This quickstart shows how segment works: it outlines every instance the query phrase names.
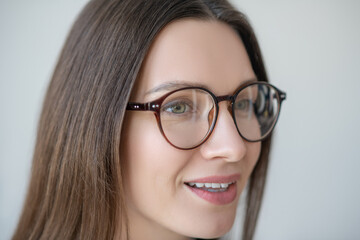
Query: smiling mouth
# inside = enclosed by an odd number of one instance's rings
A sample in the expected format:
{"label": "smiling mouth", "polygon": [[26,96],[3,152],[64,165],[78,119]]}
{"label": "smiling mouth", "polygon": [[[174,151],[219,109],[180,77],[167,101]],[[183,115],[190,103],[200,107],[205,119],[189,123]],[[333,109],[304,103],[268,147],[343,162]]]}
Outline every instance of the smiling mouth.
{"label": "smiling mouth", "polygon": [[187,185],[192,188],[194,188],[204,190],[210,192],[224,192],[228,190],[229,186],[230,186],[236,182],[234,180],[233,182],[221,183],[202,183],[192,182],[184,183]]}
{"label": "smiling mouth", "polygon": [[233,203],[236,198],[238,192],[237,187],[237,182],[241,180],[241,175],[238,173],[230,175],[218,175],[188,180],[184,182],[184,185],[194,194],[204,200],[213,204],[218,205],[224,205],[228,204]]}

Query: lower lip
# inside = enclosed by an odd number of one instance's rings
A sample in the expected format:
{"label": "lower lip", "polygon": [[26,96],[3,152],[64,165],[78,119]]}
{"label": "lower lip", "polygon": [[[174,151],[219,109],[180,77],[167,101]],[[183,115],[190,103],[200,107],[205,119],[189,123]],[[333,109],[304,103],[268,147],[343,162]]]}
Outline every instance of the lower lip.
{"label": "lower lip", "polygon": [[227,191],[219,192],[210,192],[202,189],[191,187],[187,185],[186,186],[194,193],[201,198],[207,201],[216,205],[223,205],[228,204],[234,201],[237,193],[236,182],[228,186]]}

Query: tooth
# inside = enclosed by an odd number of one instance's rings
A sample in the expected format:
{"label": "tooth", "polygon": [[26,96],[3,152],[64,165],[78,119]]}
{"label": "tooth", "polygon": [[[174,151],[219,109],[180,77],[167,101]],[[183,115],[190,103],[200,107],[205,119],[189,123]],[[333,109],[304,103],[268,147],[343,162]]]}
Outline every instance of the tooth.
{"label": "tooth", "polygon": [[204,183],[195,183],[196,187],[199,188],[203,187],[204,185]]}
{"label": "tooth", "polygon": [[205,187],[207,188],[211,188],[212,186],[212,184],[210,183],[205,183]]}
{"label": "tooth", "polygon": [[212,188],[220,188],[220,183],[212,183]]}
{"label": "tooth", "polygon": [[196,184],[191,182],[189,184],[190,186],[194,186]]}
{"label": "tooth", "polygon": [[221,183],[220,186],[221,184],[221,188],[226,188],[230,185],[227,183]]}

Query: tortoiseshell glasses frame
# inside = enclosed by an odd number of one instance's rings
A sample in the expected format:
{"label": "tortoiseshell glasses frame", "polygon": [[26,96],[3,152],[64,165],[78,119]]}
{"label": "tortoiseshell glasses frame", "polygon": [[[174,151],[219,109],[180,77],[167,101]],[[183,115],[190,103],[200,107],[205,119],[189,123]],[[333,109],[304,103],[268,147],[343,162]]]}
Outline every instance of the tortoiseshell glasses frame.
{"label": "tortoiseshell glasses frame", "polygon": [[[270,135],[275,126],[279,116],[282,102],[286,99],[286,93],[280,90],[276,87],[266,82],[258,81],[255,80],[246,82],[236,89],[233,95],[227,95],[217,96],[206,88],[200,87],[185,87],[171,91],[153,101],[142,103],[129,102],[127,106],[127,110],[138,111],[153,111],[161,133],[167,142],[176,148],[186,150],[194,149],[204,143],[210,136],[214,129],[218,117],[219,107],[219,103],[223,101],[229,101],[228,109],[231,114],[238,132],[242,138],[249,142],[254,142],[261,141]],[[208,115],[208,121],[211,121],[210,127],[201,140],[190,146],[179,146],[171,142],[165,133],[161,119],[161,113],[164,101],[171,96],[185,90],[195,90],[209,95],[213,101],[213,105]],[[265,121],[266,129],[265,133],[256,139],[250,139],[242,134],[237,123],[236,115],[235,102],[240,93],[241,93],[246,89],[253,89],[254,86],[257,92],[262,89],[268,89],[266,90],[261,90],[264,92],[262,97],[266,100],[258,100],[258,96],[256,101],[266,101],[262,103],[269,106],[271,101],[275,101],[276,105],[270,117],[269,117],[269,113],[261,112],[264,116],[260,116],[257,111],[259,111],[257,106],[253,102],[251,105],[255,112],[257,121],[259,125],[259,131],[263,127],[261,121]],[[270,124],[268,124],[267,119],[263,120],[264,118],[270,118]]]}

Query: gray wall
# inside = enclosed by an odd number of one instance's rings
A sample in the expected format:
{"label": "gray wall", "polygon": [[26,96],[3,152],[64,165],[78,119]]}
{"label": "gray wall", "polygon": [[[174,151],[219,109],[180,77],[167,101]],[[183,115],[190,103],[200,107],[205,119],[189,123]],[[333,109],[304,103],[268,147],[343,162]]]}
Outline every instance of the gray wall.
{"label": "gray wall", "polygon": [[[316,1],[274,0],[232,0],[236,5],[247,14],[257,33],[271,81],[289,95],[284,103],[280,119],[276,130],[268,181],[262,210],[255,239],[325,239],[360,239],[360,177],[358,173],[360,169],[359,147],[357,138],[360,133],[360,93],[360,78],[358,72],[360,68],[360,1],[342,0],[320,0]],[[73,0],[51,1],[0,0],[0,204],[0,239],[9,239],[18,219],[24,198],[29,176],[37,122],[42,99],[44,94],[58,55],[67,33],[76,15],[87,1],[83,0]]]}

